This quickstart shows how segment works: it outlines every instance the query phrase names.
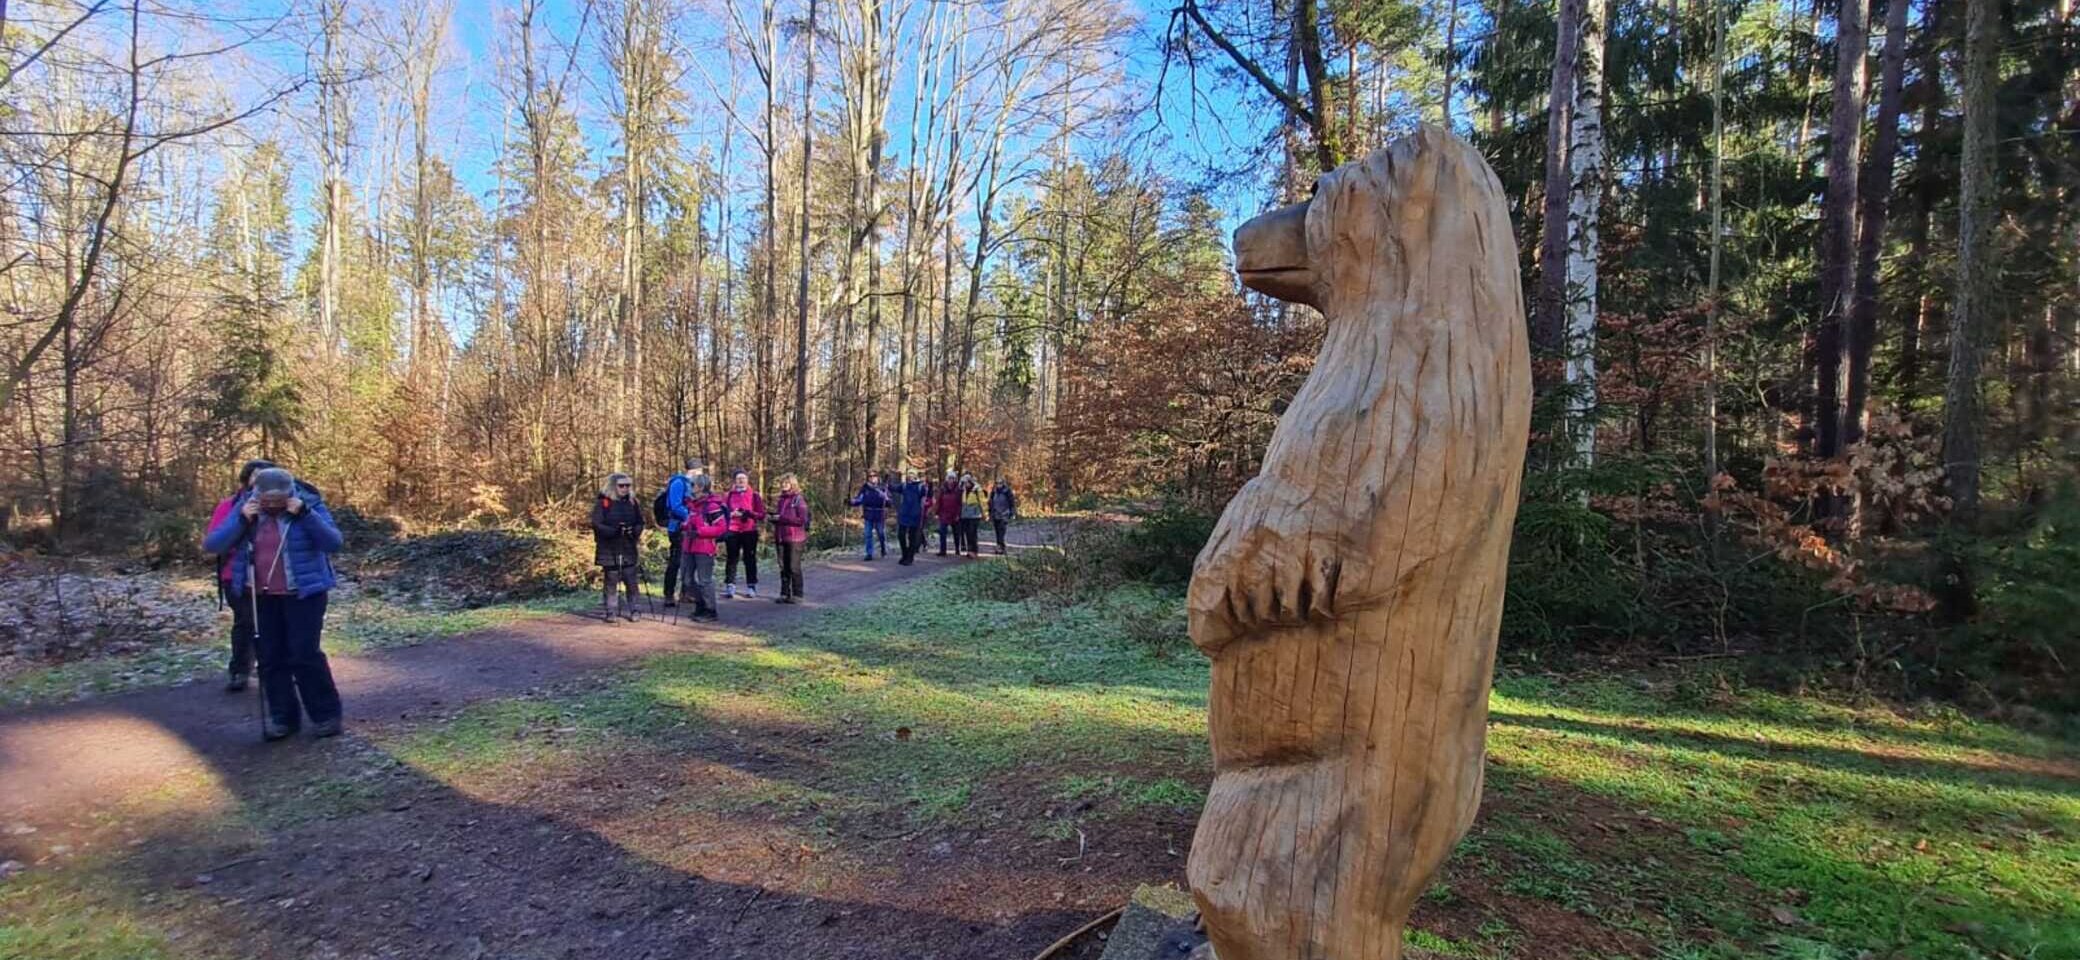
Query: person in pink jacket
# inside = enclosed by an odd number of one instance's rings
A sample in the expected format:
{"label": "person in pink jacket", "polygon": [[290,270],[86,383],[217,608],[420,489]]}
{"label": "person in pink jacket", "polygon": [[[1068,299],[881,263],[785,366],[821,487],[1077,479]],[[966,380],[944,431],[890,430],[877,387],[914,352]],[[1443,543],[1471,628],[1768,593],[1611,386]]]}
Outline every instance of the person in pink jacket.
{"label": "person in pink jacket", "polygon": [[741,559],[745,570],[746,584],[745,597],[755,598],[758,578],[757,559],[758,531],[767,518],[766,506],[760,494],[752,487],[747,473],[740,471],[734,475],[732,488],[724,497],[728,515],[728,529],[723,597],[735,597],[736,572]]}
{"label": "person in pink jacket", "polygon": [[781,569],[781,588],[777,603],[788,604],[798,603],[803,595],[802,568],[810,520],[810,513],[796,476],[790,472],[780,479],[781,492],[774,520],[776,548]]}
{"label": "person in pink jacket", "polygon": [[680,595],[693,601],[695,608],[692,618],[697,621],[713,621],[719,619],[713,573],[717,542],[729,535],[728,509],[723,498],[714,494],[711,477],[702,474],[691,478],[685,505],[687,514],[682,539],[685,562],[681,566],[684,585]]}
{"label": "person in pink jacket", "polygon": [[[232,602],[231,652],[225,689],[231,693],[246,690],[254,665],[254,624],[251,604]],[[236,507],[239,497],[251,484],[253,474],[259,470],[276,466],[271,461],[256,459],[245,462],[238,474],[238,489],[216,505],[206,530],[214,529],[226,519]],[[217,583],[220,599],[229,598],[232,573],[231,556],[219,557]]]}

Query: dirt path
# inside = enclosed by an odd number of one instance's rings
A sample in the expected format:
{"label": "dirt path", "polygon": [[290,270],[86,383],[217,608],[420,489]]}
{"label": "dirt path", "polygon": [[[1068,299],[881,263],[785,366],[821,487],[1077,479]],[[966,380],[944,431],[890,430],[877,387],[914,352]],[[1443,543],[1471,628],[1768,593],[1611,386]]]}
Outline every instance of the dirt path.
{"label": "dirt path", "polygon": [[[1033,836],[1049,797],[1028,783],[990,784],[977,798],[995,814],[926,829],[849,824],[842,834],[807,814],[707,806],[718,777],[817,777],[813,747],[775,730],[696,734],[667,753],[624,753],[452,783],[396,761],[379,744],[438,721],[470,701],[525,693],[653,653],[756,644],[816,610],[854,605],[887,588],[958,568],[962,562],[929,556],[912,568],[846,559],[810,567],[811,604],[726,601],[722,628],[652,623],[609,625],[570,616],[333,661],[349,714],[348,735],[332,742],[259,743],[252,700],[194,684],[0,716],[0,858],[25,881],[55,884],[16,903],[90,904],[88,940],[114,922],[158,932],[168,957],[452,960],[699,957],[810,960],[1022,959],[1119,902],[1138,881],[1176,878],[1190,811],[1148,813],[1108,829],[1104,854]],[[361,793],[344,798],[324,792],[342,784]],[[81,957],[131,956],[86,948]]]}
{"label": "dirt path", "polygon": [[[361,656],[333,656],[331,660],[350,724],[404,722],[482,699],[513,694],[660,652],[744,641],[746,633],[772,633],[818,610],[847,605],[889,588],[971,563],[928,553],[908,568],[891,561],[829,560],[811,564],[804,573],[810,600],[790,607],[769,600],[723,600],[721,625],[643,621],[610,625],[570,614]],[[259,741],[257,694],[225,694],[206,684],[190,684],[0,714],[0,827],[27,836],[24,827],[53,831],[90,813],[198,773],[237,777],[281,747]]]}

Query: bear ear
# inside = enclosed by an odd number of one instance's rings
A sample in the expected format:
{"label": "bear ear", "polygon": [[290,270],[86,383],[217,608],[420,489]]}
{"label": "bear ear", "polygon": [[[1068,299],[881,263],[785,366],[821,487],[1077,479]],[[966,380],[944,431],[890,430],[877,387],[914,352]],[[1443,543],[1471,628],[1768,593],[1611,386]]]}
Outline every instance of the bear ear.
{"label": "bear ear", "polygon": [[1243,224],[1235,233],[1234,244],[1237,271],[1243,284],[1249,288],[1281,300],[1317,307],[1316,275],[1307,246],[1306,222],[1312,199],[1263,214]]}

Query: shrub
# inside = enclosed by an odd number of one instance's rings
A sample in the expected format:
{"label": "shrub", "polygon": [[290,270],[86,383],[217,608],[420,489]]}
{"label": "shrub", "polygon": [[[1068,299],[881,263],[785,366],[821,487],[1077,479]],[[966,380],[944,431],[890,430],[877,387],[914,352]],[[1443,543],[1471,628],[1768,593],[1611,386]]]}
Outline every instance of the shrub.
{"label": "shrub", "polygon": [[1211,535],[1217,518],[1176,500],[1161,503],[1156,510],[1140,517],[1138,522],[1126,527],[1113,546],[1112,554],[1101,558],[1110,563],[1122,577],[1161,586],[1182,588],[1189,583],[1196,557]]}
{"label": "shrub", "polygon": [[972,578],[971,591],[977,598],[1001,602],[1023,602],[1039,599],[1049,599],[1064,603],[1075,602],[1090,593],[1093,578],[1088,574],[1088,562],[1073,551],[1072,545],[1062,549],[1040,549],[1024,551],[1002,563],[989,568],[989,574]]}
{"label": "shrub", "polygon": [[2080,656],[2080,592],[2073,585],[2080,582],[2080,493],[2069,483],[2054,498],[2016,523],[2011,531],[1974,541],[1966,553],[1980,604],[1978,619],[1959,635],[1958,668],[1971,675],[2012,678],[2009,693],[2030,698],[2051,697],[2043,706],[2080,709],[2080,691],[2076,691],[2072,671]]}
{"label": "shrub", "polygon": [[452,529],[384,543],[362,555],[356,571],[365,579],[375,580],[374,588],[384,593],[412,595],[427,605],[464,609],[502,601],[550,595],[585,586],[596,576],[590,538],[572,531],[547,531],[516,527]]}

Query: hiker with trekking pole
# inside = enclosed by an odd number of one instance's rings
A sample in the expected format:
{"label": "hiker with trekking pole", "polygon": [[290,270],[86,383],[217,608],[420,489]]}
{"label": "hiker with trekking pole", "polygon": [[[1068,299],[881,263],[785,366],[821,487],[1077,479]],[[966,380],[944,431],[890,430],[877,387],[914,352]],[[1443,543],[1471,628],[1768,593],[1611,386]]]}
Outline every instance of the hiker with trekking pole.
{"label": "hiker with trekking pole", "polygon": [[226,588],[234,603],[245,603],[253,619],[253,646],[265,709],[262,737],[272,742],[294,735],[307,715],[315,737],[337,736],[342,730],[342,704],[320,641],[330,589],[337,583],[330,557],[343,546],[343,537],[315,487],[299,482],[288,470],[271,466],[257,470],[227,516],[212,527],[202,543],[204,551],[230,557],[232,576]]}
{"label": "hiker with trekking pole", "polygon": [[611,624],[616,616],[614,601],[617,585],[624,593],[619,614],[626,621],[635,622],[641,579],[639,549],[640,537],[645,527],[640,507],[635,497],[633,479],[625,473],[613,473],[605,482],[591,510],[590,522],[595,542],[595,564],[602,569],[602,620]]}
{"label": "hiker with trekking pole", "polygon": [[[217,595],[220,608],[228,604],[233,615],[230,638],[231,652],[224,689],[228,692],[241,692],[246,689],[254,665],[253,642],[254,621],[251,603],[239,603],[231,586],[234,582],[231,556],[217,556]],[[216,505],[205,531],[214,529],[231,515],[238,505],[240,496],[250,490],[253,476],[258,470],[275,466],[270,460],[254,459],[246,462],[238,472],[238,489]]]}
{"label": "hiker with trekking pole", "polygon": [[683,582],[680,597],[692,603],[694,609],[690,619],[696,622],[711,622],[719,619],[714,572],[717,543],[728,536],[728,509],[724,498],[715,494],[712,479],[704,473],[691,477],[684,507],[687,516],[682,527],[683,558],[681,567]]}
{"label": "hiker with trekking pole", "polygon": [[694,478],[706,474],[703,460],[689,457],[684,462],[684,471],[673,475],[657,495],[652,507],[653,520],[667,532],[668,546],[663,588],[663,605],[676,616],[677,592],[682,580],[681,570],[684,556],[684,540],[692,482]]}

